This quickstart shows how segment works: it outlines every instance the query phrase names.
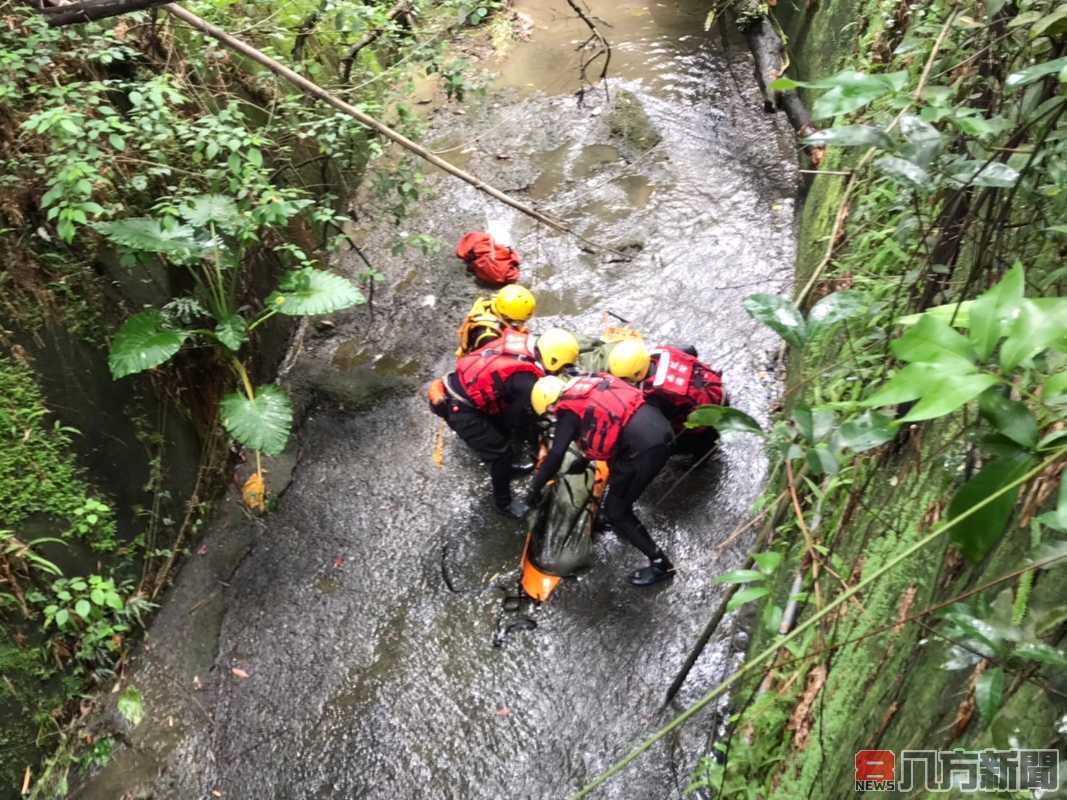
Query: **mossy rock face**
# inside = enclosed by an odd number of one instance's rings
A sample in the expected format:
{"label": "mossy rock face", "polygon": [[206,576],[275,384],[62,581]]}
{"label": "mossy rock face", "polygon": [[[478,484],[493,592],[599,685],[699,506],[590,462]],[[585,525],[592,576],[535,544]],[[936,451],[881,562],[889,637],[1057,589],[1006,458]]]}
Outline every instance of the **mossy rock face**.
{"label": "mossy rock face", "polygon": [[607,118],[607,122],[612,135],[618,137],[639,152],[647,151],[659,143],[662,137],[653,125],[639,99],[629,91],[620,91],[615,94],[613,107]]}

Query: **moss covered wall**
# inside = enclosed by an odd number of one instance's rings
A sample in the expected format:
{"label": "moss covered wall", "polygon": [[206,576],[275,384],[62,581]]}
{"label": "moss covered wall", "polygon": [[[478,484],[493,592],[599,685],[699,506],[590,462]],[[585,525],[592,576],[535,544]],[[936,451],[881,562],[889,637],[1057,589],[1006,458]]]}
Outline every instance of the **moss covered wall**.
{"label": "moss covered wall", "polygon": [[[976,707],[974,686],[982,667],[944,670],[952,645],[938,635],[940,614],[884,631],[886,625],[1018,569],[1029,546],[1029,530],[1015,526],[980,564],[965,563],[946,536],[892,572],[788,652],[782,652],[769,683],[760,674],[735,695],[735,709],[748,708],[731,743],[725,790],[720,795],[771,798],[855,798],[854,752],[861,749],[1042,748],[1060,746],[1055,733],[1067,705],[1045,690],[1009,675],[1003,707],[988,725]],[[853,503],[836,505],[817,533],[841,565],[842,580],[854,584],[945,518],[946,504],[962,481],[965,439],[947,423],[928,426],[864,457],[852,476]],[[825,0],[807,5],[789,0],[772,10],[789,40],[790,76],[804,81],[824,77],[843,69],[861,69],[875,61],[898,4],[889,0]],[[802,286],[825,256],[847,176],[819,176],[809,186],[798,214],[797,286]],[[811,354],[791,364],[790,400],[812,402],[819,379],[819,357]],[[797,533],[766,603],[784,606],[806,548]],[[1063,570],[1038,573],[1030,608],[1067,604]],[[1011,602],[1020,582],[1013,578],[982,594],[988,601]],[[751,655],[773,643],[774,636],[761,625],[751,638]],[[824,169],[848,164],[840,149],[829,152]],[[809,597],[799,619],[812,615],[816,599]],[[878,631],[874,635],[843,647],[838,644]],[[824,654],[804,660],[796,656],[818,651]],[[769,488],[770,497],[784,490],[784,484]],[[827,350],[845,346],[841,341],[825,345]]]}

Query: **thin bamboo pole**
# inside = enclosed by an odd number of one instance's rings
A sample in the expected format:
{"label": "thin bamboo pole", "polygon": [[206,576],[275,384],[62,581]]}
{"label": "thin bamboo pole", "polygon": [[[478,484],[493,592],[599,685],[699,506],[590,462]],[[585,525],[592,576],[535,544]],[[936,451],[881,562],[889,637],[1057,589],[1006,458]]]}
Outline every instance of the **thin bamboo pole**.
{"label": "thin bamboo pole", "polygon": [[234,37],[175,3],[162,6],[170,14],[193,28],[266,68],[276,75],[292,84],[309,96],[321,101],[354,119],[449,174],[464,181],[483,193],[554,230],[574,237],[593,250],[608,252],[630,261],[630,256],[588,239],[565,224],[529,206],[486,183],[476,176],[456,167],[379,121],[368,115],[240,39]]}

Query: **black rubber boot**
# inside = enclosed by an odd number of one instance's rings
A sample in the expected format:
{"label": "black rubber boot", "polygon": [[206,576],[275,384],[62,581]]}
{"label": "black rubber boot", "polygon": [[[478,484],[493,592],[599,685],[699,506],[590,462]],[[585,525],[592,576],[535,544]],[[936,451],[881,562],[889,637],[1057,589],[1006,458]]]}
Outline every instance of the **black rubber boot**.
{"label": "black rubber boot", "polygon": [[652,559],[649,566],[636,570],[629,575],[630,582],[634,585],[640,587],[648,587],[673,578],[675,572],[673,564],[663,553]]}
{"label": "black rubber boot", "polygon": [[598,513],[594,520],[593,531],[597,533],[605,533],[614,532],[614,528],[610,521],[609,522],[603,514]]}
{"label": "black rubber boot", "polygon": [[516,498],[504,503],[501,499],[494,500],[494,507],[499,514],[510,519],[523,520],[529,511],[529,507],[522,499]]}
{"label": "black rubber boot", "polygon": [[527,475],[533,472],[536,466],[533,461],[523,461],[525,462],[511,465],[511,477],[514,478]]}

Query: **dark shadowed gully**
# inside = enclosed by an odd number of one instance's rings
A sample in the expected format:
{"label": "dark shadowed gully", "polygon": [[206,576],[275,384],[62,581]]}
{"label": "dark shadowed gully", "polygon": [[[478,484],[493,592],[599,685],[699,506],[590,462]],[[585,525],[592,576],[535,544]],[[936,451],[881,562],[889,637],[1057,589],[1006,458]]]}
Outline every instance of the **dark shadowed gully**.
{"label": "dark shadowed gully", "polygon": [[[658,711],[664,692],[721,593],[711,577],[740,563],[749,540],[714,549],[745,516],[764,479],[765,461],[753,437],[728,438],[718,463],[694,473],[665,501],[658,499],[685,469],[671,463],[647,492],[640,512],[680,570],[674,583],[644,592],[623,579],[643,558],[608,533],[597,542],[593,570],[563,584],[549,604],[535,613],[537,628],[512,633],[502,647],[493,647],[505,596],[515,585],[522,540],[519,528],[492,515],[485,470],[447,430],[441,468],[432,459],[440,422],[428,410],[421,387],[449,367],[456,325],[478,291],[447,247],[433,257],[388,255],[395,227],[368,214],[354,235],[385,275],[373,304],[309,331],[285,380],[303,399],[304,421],[291,447],[296,464],[276,510],[260,521],[245,520],[232,503],[172,591],[131,674],[145,695],[148,719],[128,735],[130,744],[79,796],[112,799],[124,790],[157,797],[294,798],[563,798],[606,767],[666,717]],[[519,5],[533,20],[532,41],[515,46],[491,94],[461,115],[438,112],[432,146],[504,190],[525,194],[590,238],[634,254],[630,263],[587,252],[443,175],[430,176],[434,194],[403,225],[451,244],[466,230],[491,229],[524,255],[524,281],[538,295],[537,327],[556,323],[593,336],[610,323],[605,310],[634,321],[651,342],[691,342],[724,376],[733,404],[764,421],[776,391],[775,340],[741,308],[747,293],[788,290],[792,272],[794,171],[790,132],[762,109],[747,51],[702,30],[702,10],[593,2],[617,51],[609,104],[599,89],[576,106],[573,45],[583,36],[546,3]],[[678,797],[712,730],[706,718],[670,744],[652,750],[601,794],[625,799]],[[744,633],[727,624],[700,660],[681,696],[683,704],[734,667]],[[338,267],[356,276],[364,267],[354,258]],[[287,468],[276,462],[272,477],[277,488]]]}

